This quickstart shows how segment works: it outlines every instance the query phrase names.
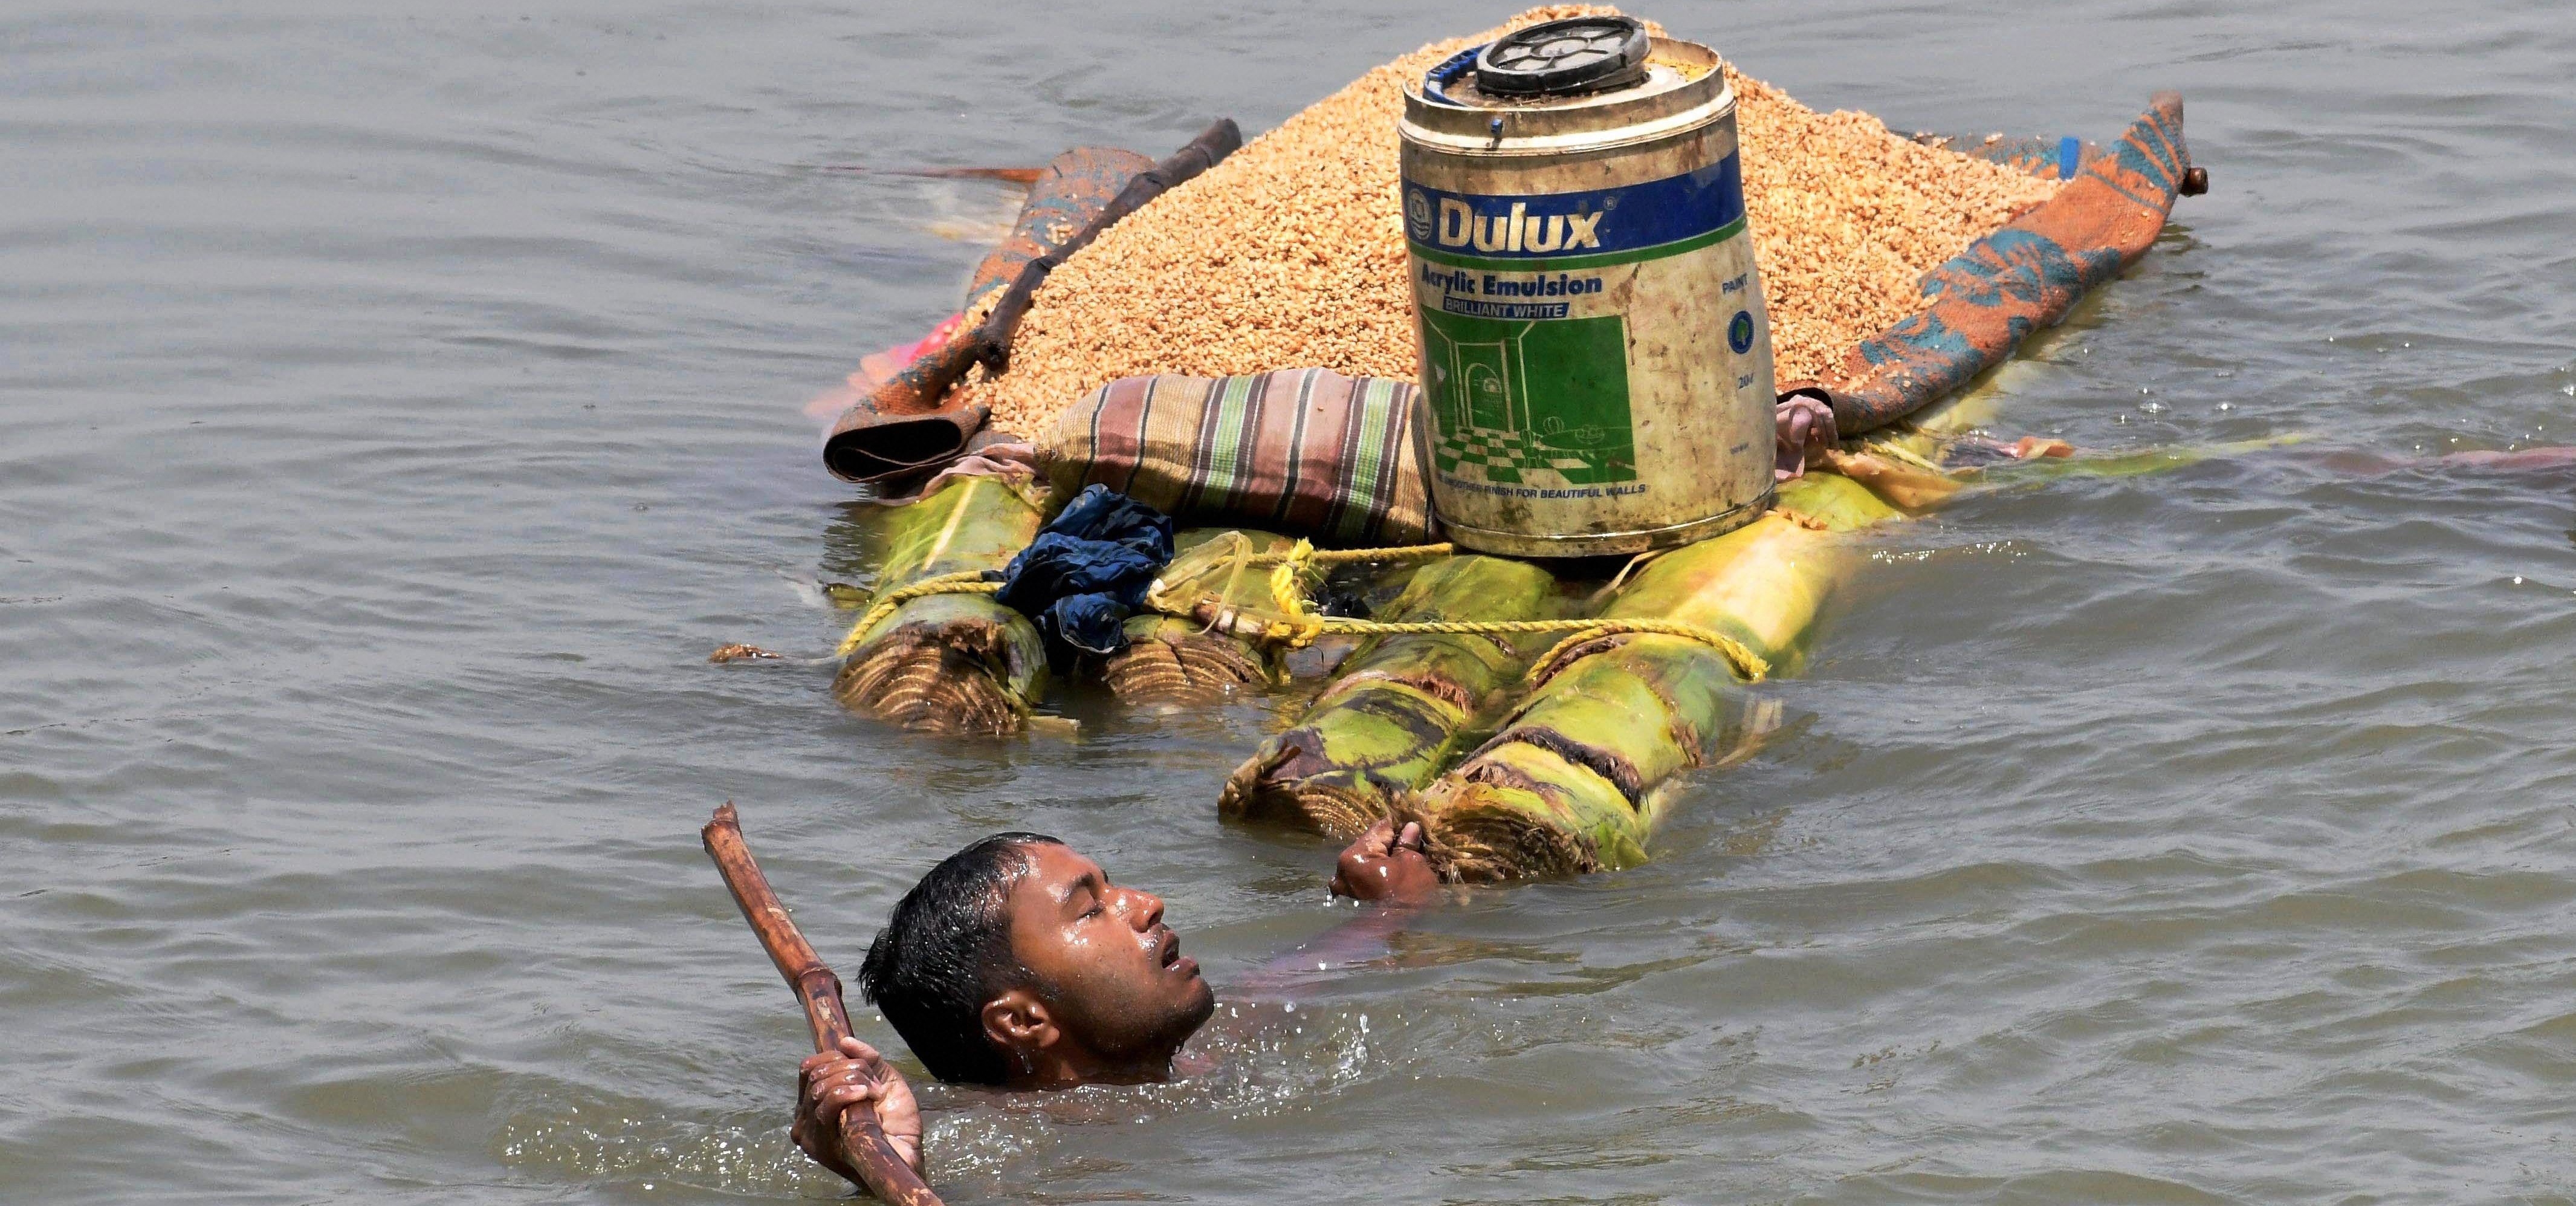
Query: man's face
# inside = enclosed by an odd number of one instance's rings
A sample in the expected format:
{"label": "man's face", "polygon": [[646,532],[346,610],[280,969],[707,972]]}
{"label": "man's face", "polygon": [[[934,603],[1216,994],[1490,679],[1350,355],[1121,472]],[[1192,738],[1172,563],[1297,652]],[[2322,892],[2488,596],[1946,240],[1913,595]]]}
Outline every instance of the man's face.
{"label": "man's face", "polygon": [[1147,1058],[1176,1049],[1213,1012],[1214,996],[1193,960],[1180,955],[1178,937],[1162,923],[1163,901],[1148,892],[1112,885],[1097,864],[1063,845],[1044,844],[1025,848],[1030,870],[1017,880],[1006,903],[1014,954],[1035,979],[1062,1032],[1099,1056],[1115,1059]]}

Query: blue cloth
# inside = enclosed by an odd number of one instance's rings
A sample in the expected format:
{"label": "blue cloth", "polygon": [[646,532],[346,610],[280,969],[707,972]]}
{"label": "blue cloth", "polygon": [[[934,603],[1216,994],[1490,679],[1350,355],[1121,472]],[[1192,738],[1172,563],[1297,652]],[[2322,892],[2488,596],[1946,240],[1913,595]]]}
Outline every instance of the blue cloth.
{"label": "blue cloth", "polygon": [[1123,623],[1143,602],[1146,591],[1174,554],[1172,519],[1152,507],[1094,483],[1075,497],[1008,566],[998,601],[1029,616],[1058,658],[1076,651],[1106,656],[1126,648]]}

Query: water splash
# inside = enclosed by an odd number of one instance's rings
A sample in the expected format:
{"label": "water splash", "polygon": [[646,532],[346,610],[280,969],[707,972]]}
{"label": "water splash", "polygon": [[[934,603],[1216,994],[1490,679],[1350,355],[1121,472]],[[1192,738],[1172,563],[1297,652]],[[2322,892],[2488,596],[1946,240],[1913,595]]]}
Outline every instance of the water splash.
{"label": "water splash", "polygon": [[[1066,1131],[1108,1125],[1150,1126],[1173,1118],[1208,1115],[1247,1120],[1313,1112],[1390,1065],[1378,1055],[1378,1039],[1366,1010],[1260,1002],[1224,1005],[1176,1063],[1182,1077],[1167,1083],[1129,1086],[1097,1085],[1045,1094],[1010,1094],[930,1083],[918,1085],[933,1180],[973,1192],[998,1191],[1062,1160]],[[608,1102],[558,1099],[511,1113],[493,1140],[493,1152],[503,1165],[557,1181],[673,1184],[724,1193],[812,1198],[840,1196],[848,1186],[804,1157],[788,1139],[786,1103],[747,1118],[650,1117]]]}
{"label": "water splash", "polygon": [[548,1179],[575,1182],[624,1182],[687,1186],[730,1193],[815,1199],[838,1197],[848,1189],[844,1181],[806,1159],[788,1139],[783,1108],[771,1123],[729,1122],[631,1116],[606,1105],[556,1101],[519,1110],[504,1123],[493,1140],[493,1154],[505,1166]]}

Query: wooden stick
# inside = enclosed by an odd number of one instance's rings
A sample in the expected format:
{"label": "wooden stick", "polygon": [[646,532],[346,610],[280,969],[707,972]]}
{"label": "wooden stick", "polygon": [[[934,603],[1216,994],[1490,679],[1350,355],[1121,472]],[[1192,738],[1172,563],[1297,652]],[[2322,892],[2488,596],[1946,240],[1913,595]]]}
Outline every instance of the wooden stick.
{"label": "wooden stick", "polygon": [[[806,1015],[816,1051],[838,1055],[840,1040],[852,1035],[839,978],[822,960],[802,935],[755,862],[744,839],[734,806],[729,802],[717,809],[702,831],[702,841],[757,939],[796,995]],[[865,1189],[890,1206],[941,1206],[939,1199],[885,1137],[873,1107],[864,1103],[844,1110],[839,1118],[843,1142]]]}

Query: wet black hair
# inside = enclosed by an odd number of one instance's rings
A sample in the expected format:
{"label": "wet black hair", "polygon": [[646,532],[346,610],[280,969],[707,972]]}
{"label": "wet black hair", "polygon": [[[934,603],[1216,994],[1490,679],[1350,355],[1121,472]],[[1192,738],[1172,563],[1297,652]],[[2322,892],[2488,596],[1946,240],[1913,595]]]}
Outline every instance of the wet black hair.
{"label": "wet black hair", "polygon": [[1029,868],[1027,846],[1064,844],[1054,837],[1028,832],[1006,832],[978,840],[940,862],[905,894],[872,944],[858,974],[865,999],[876,1005],[934,1076],[948,1082],[1001,1086],[1009,1073],[1004,1054],[985,1034],[981,1013],[984,1005],[1003,992],[1026,985],[1031,976],[1012,952],[1004,903],[1015,880]]}

